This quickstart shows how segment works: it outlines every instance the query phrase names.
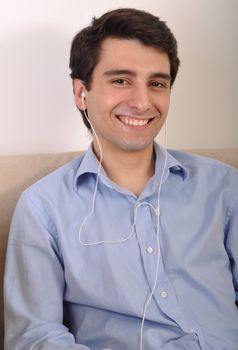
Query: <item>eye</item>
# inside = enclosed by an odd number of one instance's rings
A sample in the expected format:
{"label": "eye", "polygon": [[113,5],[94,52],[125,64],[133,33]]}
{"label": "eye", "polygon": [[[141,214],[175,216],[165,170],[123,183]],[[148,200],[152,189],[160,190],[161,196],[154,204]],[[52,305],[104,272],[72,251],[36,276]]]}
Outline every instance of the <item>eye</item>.
{"label": "eye", "polygon": [[113,80],[114,85],[115,84],[123,85],[127,84],[127,81],[125,79],[119,78],[115,80]]}
{"label": "eye", "polygon": [[164,82],[158,81],[155,81],[151,82],[151,84],[153,87],[162,88],[166,88],[167,86],[168,85]]}

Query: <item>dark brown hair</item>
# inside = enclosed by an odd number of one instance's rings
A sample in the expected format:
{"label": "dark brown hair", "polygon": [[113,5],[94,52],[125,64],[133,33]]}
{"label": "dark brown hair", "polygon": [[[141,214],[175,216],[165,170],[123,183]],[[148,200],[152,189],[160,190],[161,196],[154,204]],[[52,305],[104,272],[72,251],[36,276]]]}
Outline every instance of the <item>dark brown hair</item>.
{"label": "dark brown hair", "polygon": [[[122,8],[108,12],[97,18],[93,18],[91,25],[83,29],[74,37],[71,48],[70,59],[71,79],[79,79],[83,81],[87,90],[90,90],[92,79],[93,71],[100,59],[100,51],[102,43],[106,38],[131,39],[135,39],[147,46],[158,48],[163,52],[167,53],[170,63],[171,86],[172,86],[177,74],[180,62],[177,53],[177,41],[165,22],[159,18],[147,12],[131,8]],[[82,112],[83,119],[86,126],[90,131],[91,127]]]}

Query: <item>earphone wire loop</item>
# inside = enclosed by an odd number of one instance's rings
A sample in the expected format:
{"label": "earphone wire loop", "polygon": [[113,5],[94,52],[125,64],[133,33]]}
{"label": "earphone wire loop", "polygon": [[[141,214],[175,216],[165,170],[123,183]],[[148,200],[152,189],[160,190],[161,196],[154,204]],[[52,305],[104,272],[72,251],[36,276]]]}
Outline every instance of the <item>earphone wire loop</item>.
{"label": "earphone wire loop", "polygon": [[[158,280],[160,256],[160,195],[166,169],[167,163],[167,132],[166,123],[165,121],[164,131],[165,143],[164,141],[165,149],[165,159],[161,176],[158,189],[157,202],[157,209],[151,203],[147,202],[140,202],[140,206],[143,205],[147,205],[151,207],[155,212],[157,216],[156,236],[157,248],[157,253],[156,268],[155,277],[153,285],[151,292],[146,300],[143,310],[142,323],[141,321],[140,333],[139,350],[143,350],[143,337],[144,325],[147,311],[153,296],[155,292]],[[86,119],[89,123],[94,134],[99,148],[100,156],[99,166],[98,167],[96,181],[92,202],[92,206],[90,211],[88,215],[84,219],[80,227],[78,236],[80,244],[84,246],[90,246],[102,244],[118,243],[122,243],[128,241],[132,236],[134,232],[137,217],[137,213],[139,206],[135,205],[134,210],[134,218],[130,233],[126,236],[120,240],[115,241],[111,240],[105,240],[87,243],[82,241],[81,236],[82,230],[85,224],[92,214],[93,214],[95,206],[95,202],[98,186],[99,180],[99,176],[102,164],[103,156],[102,149],[96,132],[92,124],[89,119],[84,107],[83,111]],[[82,93],[82,97],[84,96]]]}

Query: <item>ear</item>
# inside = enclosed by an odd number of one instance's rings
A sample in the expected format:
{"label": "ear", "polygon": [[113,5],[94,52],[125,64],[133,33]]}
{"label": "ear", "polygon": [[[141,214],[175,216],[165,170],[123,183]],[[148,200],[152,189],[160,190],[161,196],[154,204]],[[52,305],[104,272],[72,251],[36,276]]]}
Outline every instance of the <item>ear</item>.
{"label": "ear", "polygon": [[84,92],[85,95],[86,89],[83,81],[79,79],[74,79],[73,84],[73,88],[74,92],[75,102],[77,106],[80,110],[84,110],[86,107],[86,99],[83,100],[82,93]]}

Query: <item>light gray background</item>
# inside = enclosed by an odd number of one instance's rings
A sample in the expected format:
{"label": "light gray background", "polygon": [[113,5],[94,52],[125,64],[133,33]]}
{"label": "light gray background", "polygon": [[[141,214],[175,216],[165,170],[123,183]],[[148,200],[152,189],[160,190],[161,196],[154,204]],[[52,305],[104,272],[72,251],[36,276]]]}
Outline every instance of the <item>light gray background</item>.
{"label": "light gray background", "polygon": [[[0,155],[26,153],[40,153],[68,151],[86,149],[91,139],[82,123],[81,118],[74,104],[71,81],[69,77],[68,61],[71,41],[76,32],[89,23],[93,15],[99,16],[107,10],[119,7],[134,7],[147,10],[167,21],[178,40],[180,57],[182,62],[179,74],[172,91],[171,104],[167,125],[167,147],[178,148],[238,147],[238,117],[237,113],[238,99],[238,46],[237,42],[238,24],[238,0],[106,0],[102,1],[88,0],[0,0]],[[164,144],[164,132],[162,131],[159,141]]]}

